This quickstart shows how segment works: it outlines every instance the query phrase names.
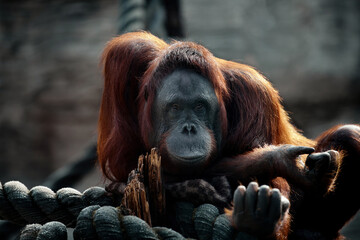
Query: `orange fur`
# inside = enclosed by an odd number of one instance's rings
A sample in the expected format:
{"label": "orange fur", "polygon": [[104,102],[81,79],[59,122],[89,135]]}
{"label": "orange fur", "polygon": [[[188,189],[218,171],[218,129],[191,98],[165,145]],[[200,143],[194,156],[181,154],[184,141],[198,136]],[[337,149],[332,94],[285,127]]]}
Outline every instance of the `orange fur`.
{"label": "orange fur", "polygon": [[[137,157],[151,148],[148,142],[149,135],[152,130],[152,108],[156,93],[164,77],[178,68],[191,68],[208,79],[214,88],[220,107],[220,121],[222,132],[222,145],[218,154],[221,158],[216,161],[232,158],[236,159],[226,165],[230,175],[253,173],[260,178],[266,163],[255,163],[260,153],[271,145],[287,144],[316,147],[317,151],[323,151],[330,148],[332,139],[338,132],[339,126],[321,136],[317,147],[315,142],[304,137],[290,122],[289,117],[281,104],[281,98],[269,81],[255,69],[246,65],[216,58],[204,47],[195,43],[175,41],[169,44],[146,32],[136,32],[122,35],[114,38],[105,47],[102,58],[104,80],[104,88],[101,105],[98,129],[98,159],[105,176],[116,182],[126,182],[128,174],[137,165]],[[276,185],[285,196],[290,197],[290,187],[284,178],[270,179],[270,185]],[[359,156],[360,148],[359,133],[347,144],[354,149],[351,153]],[[289,222],[283,226],[282,236],[286,236],[286,232],[289,228]],[[360,131],[356,125],[354,132]],[[348,183],[347,178],[343,183]]]}

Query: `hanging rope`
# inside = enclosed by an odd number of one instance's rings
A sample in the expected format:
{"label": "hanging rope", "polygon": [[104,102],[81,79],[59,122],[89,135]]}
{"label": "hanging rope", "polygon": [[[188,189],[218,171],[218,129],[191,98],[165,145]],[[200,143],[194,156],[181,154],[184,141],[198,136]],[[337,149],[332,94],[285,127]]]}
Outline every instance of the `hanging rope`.
{"label": "hanging rope", "polygon": [[132,31],[148,29],[146,27],[146,0],[119,0],[119,27],[118,32],[120,33],[124,33]]}

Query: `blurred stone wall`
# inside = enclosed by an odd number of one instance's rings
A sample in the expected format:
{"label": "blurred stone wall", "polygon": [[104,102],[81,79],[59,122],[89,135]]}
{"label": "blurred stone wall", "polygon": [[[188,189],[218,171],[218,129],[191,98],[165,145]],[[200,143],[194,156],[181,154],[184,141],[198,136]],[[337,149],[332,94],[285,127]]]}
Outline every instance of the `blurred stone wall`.
{"label": "blurred stone wall", "polygon": [[[56,0],[51,1],[1,0],[0,8],[0,181],[20,180],[30,185],[39,184],[53,170],[82,155],[89,144],[95,142],[97,118],[102,86],[101,71],[98,62],[105,43],[116,34],[117,10],[117,0]],[[294,0],[290,1],[280,0],[183,0],[183,16],[188,39],[202,43],[218,57],[240,61],[254,66],[264,73],[279,90],[287,110],[291,111],[295,124],[303,129],[307,136],[313,137],[332,125],[343,122],[360,122],[360,2],[356,0]]]}
{"label": "blurred stone wall", "polygon": [[316,137],[319,133],[336,124],[350,122],[360,124],[360,1],[356,0],[343,1],[339,0],[237,0],[210,1],[204,0],[184,0],[184,11],[186,26],[189,39],[203,43],[216,55],[226,59],[239,61],[254,66],[264,74],[274,85],[279,91],[284,100],[284,104],[288,110],[292,112],[292,117],[299,128],[303,129],[306,135],[310,137]]}
{"label": "blurred stone wall", "polygon": [[99,62],[101,52],[105,44],[116,33],[117,9],[117,1],[84,0],[28,1],[1,1],[0,10],[0,55],[1,59],[0,82],[0,181],[5,181],[13,179],[21,180],[31,185],[40,183],[53,170],[63,165],[84,153],[86,147],[91,143],[96,141],[96,128],[102,84]]}

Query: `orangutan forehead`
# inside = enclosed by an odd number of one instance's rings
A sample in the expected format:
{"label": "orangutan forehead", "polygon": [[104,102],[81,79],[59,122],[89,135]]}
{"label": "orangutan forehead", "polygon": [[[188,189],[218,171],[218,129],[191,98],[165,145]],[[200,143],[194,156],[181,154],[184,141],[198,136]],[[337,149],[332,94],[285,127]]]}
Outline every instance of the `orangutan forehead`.
{"label": "orangutan forehead", "polygon": [[164,95],[166,102],[170,102],[180,100],[184,100],[186,99],[196,101],[213,101],[216,96],[214,89],[208,79],[196,72],[192,70],[188,69],[178,69],[173,72],[164,78],[158,92],[159,97],[160,96]]}

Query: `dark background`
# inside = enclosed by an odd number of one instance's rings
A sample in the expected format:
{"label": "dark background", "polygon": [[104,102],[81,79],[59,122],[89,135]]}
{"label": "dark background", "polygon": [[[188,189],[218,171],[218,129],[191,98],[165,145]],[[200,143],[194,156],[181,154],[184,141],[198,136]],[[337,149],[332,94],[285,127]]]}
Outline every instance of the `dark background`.
{"label": "dark background", "polygon": [[[118,21],[118,0],[72,0],[42,1],[0,0],[0,181],[20,180],[30,187],[41,183],[54,170],[82,156],[88,146],[96,142],[96,128],[102,87],[101,70],[99,63],[101,52],[106,42],[117,33]],[[332,126],[341,123],[360,123],[360,1],[356,0],[220,0],[182,0],[182,13],[186,39],[201,43],[219,57],[242,62],[256,67],[273,83],[283,98],[285,107],[290,113],[295,125],[304,131],[305,135],[312,138]],[[83,182],[83,186],[102,185],[102,180],[98,170]]]}

